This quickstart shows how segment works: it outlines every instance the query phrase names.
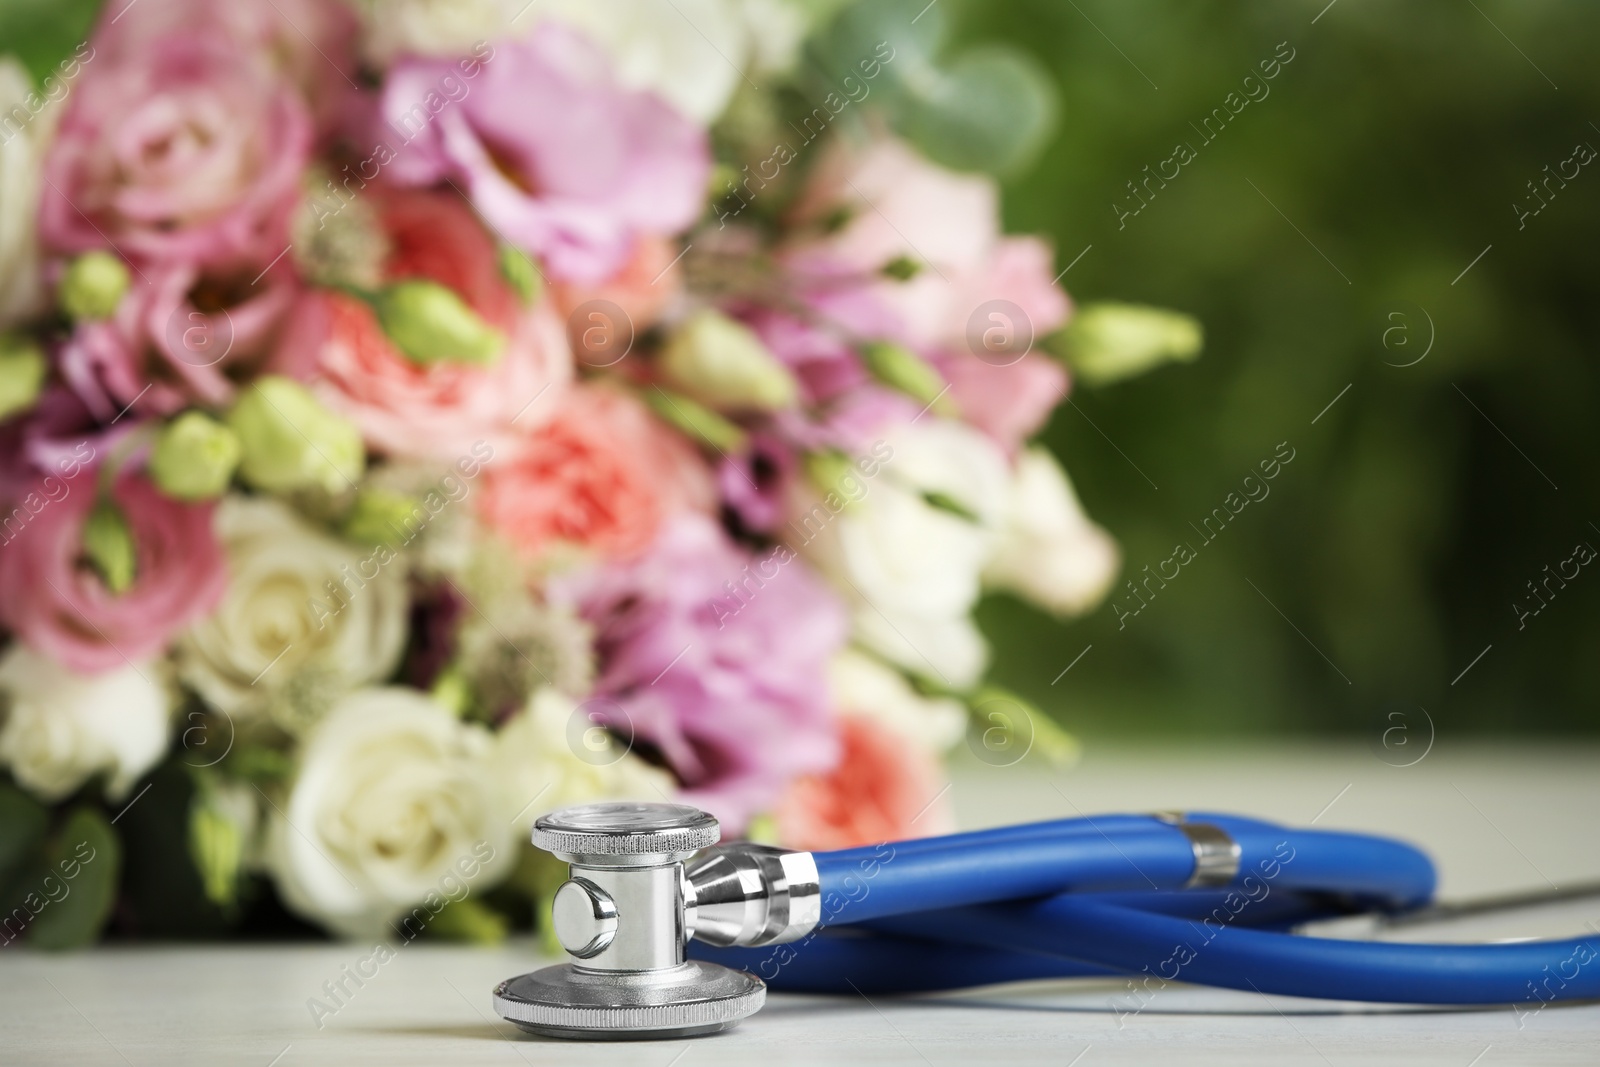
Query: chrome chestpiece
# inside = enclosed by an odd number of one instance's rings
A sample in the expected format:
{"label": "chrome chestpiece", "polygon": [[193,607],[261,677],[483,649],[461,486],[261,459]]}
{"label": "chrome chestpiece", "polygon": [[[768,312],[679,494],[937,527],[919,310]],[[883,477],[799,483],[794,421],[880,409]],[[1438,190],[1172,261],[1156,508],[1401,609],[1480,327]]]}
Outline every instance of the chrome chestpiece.
{"label": "chrome chestpiece", "polygon": [[690,1036],[725,1029],[760,1009],[767,991],[761,980],[745,972],[685,958],[685,945],[692,936],[714,945],[758,946],[800,939],[820,920],[820,884],[812,855],[747,843],[715,848],[721,833],[715,818],[690,806],[662,803],[599,803],[564,809],[539,818],[533,830],[533,843],[570,864],[570,878],[557,889],[552,904],[552,931],[572,960],[502,982],[493,992],[496,1012],[525,1030],[547,1036],[582,1039],[636,1039]]}

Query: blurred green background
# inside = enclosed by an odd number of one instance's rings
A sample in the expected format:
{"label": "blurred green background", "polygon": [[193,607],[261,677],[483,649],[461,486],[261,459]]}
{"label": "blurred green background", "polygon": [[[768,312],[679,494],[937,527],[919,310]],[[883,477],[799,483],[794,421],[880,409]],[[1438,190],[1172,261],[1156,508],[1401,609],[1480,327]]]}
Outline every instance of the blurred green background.
{"label": "blurred green background", "polygon": [[[1204,320],[1208,342],[1201,360],[1102,389],[1079,388],[1046,431],[1092,513],[1122,540],[1126,579],[1200,539],[1191,529],[1284,440],[1297,458],[1124,629],[1110,606],[1065,625],[1002,597],[985,603],[980,618],[996,645],[996,675],[1085,735],[1381,732],[1391,711],[1427,710],[1440,735],[1592,732],[1600,727],[1600,575],[1588,566],[1520,630],[1513,600],[1537,607],[1525,587],[1586,541],[1600,548],[1595,413],[1600,166],[1587,166],[1520,228],[1513,202],[1538,207],[1526,185],[1569,158],[1580,141],[1600,148],[1600,87],[1593,56],[1600,20],[1596,5],[1483,1],[1231,3],[1166,0],[992,0],[958,8],[963,38],[1009,41],[1044,62],[1061,89],[1061,122],[1036,165],[1007,186],[1007,227],[1053,235],[1065,284],[1078,300],[1123,298],[1182,309]],[[1192,129],[1286,40],[1296,58],[1209,145]],[[1121,229],[1113,205],[1182,140],[1200,154]]]}

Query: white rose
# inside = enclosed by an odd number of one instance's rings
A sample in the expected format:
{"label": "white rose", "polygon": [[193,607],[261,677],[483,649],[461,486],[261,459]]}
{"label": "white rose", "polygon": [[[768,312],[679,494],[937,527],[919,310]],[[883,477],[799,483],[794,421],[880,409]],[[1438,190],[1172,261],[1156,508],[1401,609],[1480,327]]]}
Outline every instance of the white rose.
{"label": "white rose", "polygon": [[[34,106],[41,100],[28,73],[10,56],[0,56],[0,329],[37,311],[42,295],[36,231],[37,207],[40,193],[42,160],[58,109],[47,103],[35,113],[28,100],[32,96]],[[17,121],[24,115],[32,116],[24,123]]]}
{"label": "white rose", "polygon": [[387,677],[396,664],[405,640],[407,600],[403,564],[387,549],[363,549],[315,530],[283,503],[267,498],[229,497],[218,508],[215,528],[228,556],[229,583],[221,604],[211,616],[192,627],[178,645],[179,676],[215,707],[228,714],[253,714],[263,709],[294,679],[311,677],[333,694]]}
{"label": "white rose", "polygon": [[1009,476],[1004,456],[990,438],[958,422],[927,418],[895,428],[884,436],[893,453],[861,497],[832,519],[805,548],[853,605],[856,633],[864,644],[910,670],[960,688],[974,683],[982,672],[988,652],[968,616],[980,593],[979,573],[992,554],[996,528],[1004,514]]}
{"label": "white rose", "polygon": [[531,696],[526,708],[498,731],[493,760],[506,807],[502,818],[524,835],[538,816],[561,807],[601,800],[662,800],[677,788],[670,775],[643,762],[592,721],[589,706],[546,686]]}
{"label": "white rose", "polygon": [[1034,446],[1018,456],[1005,517],[993,556],[983,574],[985,582],[993,587],[1009,590],[1056,614],[1077,614],[1088,610],[1103,598],[1118,573],[1121,558],[1113,538],[1086,516],[1064,471],[1046,449]]}
{"label": "white rose", "polygon": [[530,15],[563,23],[585,34],[610,56],[619,82],[631,88],[654,92],[692,120],[708,124],[720,115],[742,78],[752,45],[741,9],[731,0],[540,0]]}
{"label": "white rose", "polygon": [[465,56],[480,42],[491,42],[525,32],[535,21],[533,17],[518,18],[528,7],[528,0],[354,0],[363,20],[363,51],[372,62],[384,67],[400,55]]}
{"label": "white rose", "polygon": [[106,796],[113,801],[124,799],[135,782],[161,759],[167,747],[170,727],[169,694],[158,680],[158,664],[130,665],[90,676],[69,670],[19,644],[11,647],[0,660],[0,691],[3,695],[4,722],[0,729],[0,763],[7,765],[16,781],[48,803],[72,794],[96,773],[107,773]]}
{"label": "white rose", "polygon": [[848,648],[836,656],[830,664],[829,678],[835,706],[842,712],[868,717],[935,752],[942,752],[962,740],[966,731],[967,714],[962,705],[953,699],[926,697],[916,691],[901,673],[859,650]]}
{"label": "white rose", "polygon": [[267,863],[288,906],[346,936],[378,936],[390,922],[461,877],[473,888],[486,888],[508,869],[514,838],[488,761],[494,741],[483,727],[467,724],[417,690],[392,687],[359,690],[344,697],[306,739],[290,794],[269,815]]}

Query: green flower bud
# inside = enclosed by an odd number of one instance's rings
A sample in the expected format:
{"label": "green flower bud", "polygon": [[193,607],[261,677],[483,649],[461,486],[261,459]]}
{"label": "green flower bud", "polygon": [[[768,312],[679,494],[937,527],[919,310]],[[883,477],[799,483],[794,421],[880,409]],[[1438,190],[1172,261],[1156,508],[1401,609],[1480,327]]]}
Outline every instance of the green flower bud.
{"label": "green flower bud", "polygon": [[928,406],[938,415],[951,416],[957,413],[954,404],[947,395],[948,384],[934,367],[910,349],[890,342],[870,342],[862,346],[860,354],[867,371],[881,383],[899,391]]}
{"label": "green flower bud", "polygon": [[908,281],[916,276],[921,270],[921,263],[906,256],[900,256],[891,260],[882,267],[881,272],[886,276],[898,281]]}
{"label": "green flower bud", "polygon": [[484,365],[497,361],[507,343],[504,335],[483,321],[453,290],[434,282],[423,280],[407,280],[389,286],[375,297],[375,308],[383,328],[401,352],[414,362],[425,365],[440,362],[457,362]]}
{"label": "green flower bud", "polygon": [[226,907],[234,903],[243,860],[243,836],[239,824],[216,804],[199,795],[189,811],[188,840],[190,855],[200,876],[206,897],[214,903]]}
{"label": "green flower bud", "polygon": [[1066,327],[1052,337],[1046,345],[1062,357],[1077,377],[1090,384],[1105,384],[1136,375],[1169,361],[1191,361],[1198,357],[1203,345],[1203,331],[1198,321],[1190,316],[1155,307],[1107,302],[1085,306],[1079,310]]}
{"label": "green flower bud", "polygon": [[264,376],[244,390],[226,420],[242,447],[240,474],[248,484],[273,493],[316,487],[333,494],[350,487],[363,474],[365,457],[358,429],[325,408],[302,384],[282,376]]}
{"label": "green flower bud", "polygon": [[715,162],[712,167],[708,179],[708,195],[713,199],[729,194],[732,188],[742,175],[738,169],[726,162]]}
{"label": "green flower bud", "polygon": [[853,501],[844,488],[847,478],[855,478],[857,472],[854,464],[845,453],[835,450],[824,450],[805,454],[803,461],[803,467],[808,479],[816,489],[823,493],[835,493],[844,501],[847,507],[853,505]]}
{"label": "green flower bud", "polygon": [[502,244],[499,251],[499,265],[502,275],[517,293],[525,305],[533,305],[543,293],[543,280],[537,266],[525,252],[509,244]]}
{"label": "green flower bud", "polygon": [[779,846],[783,838],[776,817],[769,813],[759,813],[751,818],[741,838],[754,843]]}
{"label": "green flower bud", "polygon": [[41,348],[30,339],[9,335],[0,336],[0,421],[31,409],[39,397],[48,369],[47,360]]}
{"label": "green flower bud", "polygon": [[130,284],[130,271],[120,259],[108,252],[98,250],[83,254],[70,263],[59,285],[58,297],[63,310],[75,320],[108,318],[114,313]]}
{"label": "green flower bud", "polygon": [[730,453],[742,450],[746,443],[746,435],[741,428],[724,417],[683,395],[670,393],[657,387],[649,391],[644,398],[657,415],[690,437],[723,453]]}
{"label": "green flower bud", "polygon": [[794,377],[768,350],[748,327],[714,310],[706,309],[696,312],[679,329],[665,348],[659,367],[670,382],[711,407],[724,410],[775,410],[794,405],[799,391]]}
{"label": "green flower bud", "polygon": [[167,495],[181,500],[194,501],[212,499],[224,493],[240,461],[241,445],[235,434],[216,420],[199,411],[189,410],[165,425],[157,437],[148,466],[148,472],[156,485]]}
{"label": "green flower bud", "polygon": [[119,595],[131,587],[135,579],[136,551],[131,531],[122,510],[110,498],[101,498],[89,512],[81,532],[83,554],[109,591]]}
{"label": "green flower bud", "polygon": [[451,711],[459,717],[464,717],[473,706],[474,701],[471,683],[459,666],[452,665],[441,672],[428,693],[435,702]]}
{"label": "green flower bud", "polygon": [[407,542],[426,523],[428,514],[413,497],[388,489],[366,487],[359,492],[352,508],[343,525],[343,533],[349,539],[365,545],[397,547]]}

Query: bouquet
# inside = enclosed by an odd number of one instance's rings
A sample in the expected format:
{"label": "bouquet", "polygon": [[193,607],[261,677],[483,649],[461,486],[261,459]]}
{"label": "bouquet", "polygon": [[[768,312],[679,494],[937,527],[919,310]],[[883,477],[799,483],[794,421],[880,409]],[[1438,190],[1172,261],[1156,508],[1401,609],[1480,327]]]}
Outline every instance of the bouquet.
{"label": "bouquet", "polygon": [[[942,759],[978,713],[983,751],[1069,746],[1050,721],[984,681],[988,649],[970,614],[983,590],[1005,590],[1064,616],[1089,610],[1112,584],[1119,557],[1050,452],[1029,442],[1077,377],[1106,381],[1200,347],[1188,318],[1124,304],[1072,309],[1046,241],[1001,233],[995,171],[1020,166],[1049,132],[1049,84],[1028,57],[999,48],[951,50],[939,8],[775,0],[429,1],[145,0],[102,15],[88,42],[43,73],[0,58],[0,766],[0,941],[65,947],[124,931],[232,930],[269,904],[329,932],[366,936],[404,919],[437,934],[490,939],[532,918],[554,882],[527,843],[532,820],[553,808],[596,799],[678,799],[713,811],[727,831],[812,849],[948,830]],[[164,926],[147,901],[193,894]]]}

